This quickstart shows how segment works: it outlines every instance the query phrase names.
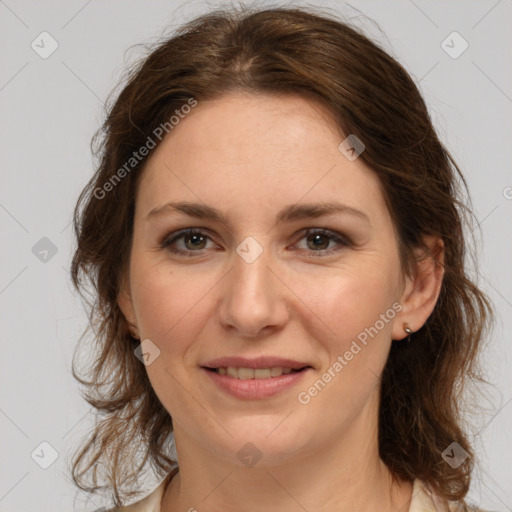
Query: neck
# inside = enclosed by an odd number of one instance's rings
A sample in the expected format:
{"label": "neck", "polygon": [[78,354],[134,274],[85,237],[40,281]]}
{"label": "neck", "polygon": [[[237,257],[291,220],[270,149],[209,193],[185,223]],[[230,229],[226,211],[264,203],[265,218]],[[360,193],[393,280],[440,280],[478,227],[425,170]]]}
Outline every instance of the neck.
{"label": "neck", "polygon": [[362,422],[347,435],[325,440],[323,448],[297,454],[278,464],[263,464],[263,459],[251,467],[230,464],[190,438],[179,424],[175,422],[175,435],[180,463],[179,471],[168,486],[164,494],[161,511],[168,512],[203,510],[214,512],[254,512],[264,510],[280,511],[301,510],[314,510],[320,512],[376,512],[407,511],[412,493],[412,483],[393,480],[390,472],[378,455],[377,431],[368,431],[368,422]]}
{"label": "neck", "polygon": [[308,472],[309,479],[298,479],[293,483],[272,471],[268,471],[265,475],[256,475],[254,479],[240,478],[234,471],[219,475],[216,481],[200,482],[196,481],[191,484],[187,476],[183,482],[180,470],[171,482],[163,498],[161,512],[195,512],[206,509],[210,512],[254,512],[264,510],[283,511],[298,510],[296,511],[313,510],[320,512],[352,512],[356,510],[363,512],[404,512],[409,510],[412,493],[412,483],[406,482],[393,483],[388,471],[383,468],[373,478],[361,477],[357,483],[352,477],[341,478],[335,482],[333,478],[326,482],[319,478],[315,478]]}

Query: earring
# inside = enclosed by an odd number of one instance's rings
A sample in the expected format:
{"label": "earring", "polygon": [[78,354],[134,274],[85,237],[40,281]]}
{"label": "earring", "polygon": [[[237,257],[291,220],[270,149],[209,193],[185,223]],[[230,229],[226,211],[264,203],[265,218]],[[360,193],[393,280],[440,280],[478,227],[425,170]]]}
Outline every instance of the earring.
{"label": "earring", "polygon": [[404,323],[403,326],[404,331],[408,334],[407,338],[407,342],[410,342],[410,336],[413,332],[413,331],[409,326],[408,324]]}

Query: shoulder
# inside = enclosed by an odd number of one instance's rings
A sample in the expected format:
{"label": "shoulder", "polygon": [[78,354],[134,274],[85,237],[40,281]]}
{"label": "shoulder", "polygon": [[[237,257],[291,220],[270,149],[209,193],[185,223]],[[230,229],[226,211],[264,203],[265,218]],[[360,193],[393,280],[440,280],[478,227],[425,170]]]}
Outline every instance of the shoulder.
{"label": "shoulder", "polygon": [[98,509],[94,512],[161,512],[161,503],[166,486],[174,474],[172,471],[149,495],[135,503],[121,507],[107,509],[103,508]]}
{"label": "shoulder", "polygon": [[465,500],[457,501],[449,501],[447,502],[439,497],[423,482],[419,480],[415,480],[414,483],[411,503],[409,512],[491,512],[479,508],[476,506],[465,502]]}
{"label": "shoulder", "polygon": [[461,502],[450,502],[449,508],[449,512],[492,512],[490,511],[479,508],[475,505],[469,504],[464,501],[459,501]]}

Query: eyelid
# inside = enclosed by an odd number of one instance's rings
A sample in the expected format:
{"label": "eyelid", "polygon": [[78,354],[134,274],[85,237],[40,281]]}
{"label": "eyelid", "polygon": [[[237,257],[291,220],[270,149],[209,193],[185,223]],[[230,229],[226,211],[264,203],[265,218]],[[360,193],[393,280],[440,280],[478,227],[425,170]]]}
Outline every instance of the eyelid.
{"label": "eyelid", "polygon": [[307,249],[303,250],[310,254],[318,257],[329,255],[342,249],[347,247],[352,246],[352,241],[347,236],[330,229],[313,227],[311,228],[305,228],[299,232],[299,240],[293,245],[297,245],[298,242],[308,236],[317,234],[324,235],[332,241],[336,242],[338,246],[333,248],[315,251]]}
{"label": "eyelid", "polygon": [[[336,242],[339,246],[329,249],[322,249],[317,251],[306,249],[301,250],[308,254],[317,257],[326,256],[339,251],[344,248],[352,246],[352,242],[349,237],[331,229],[314,227],[304,228],[297,233],[294,238],[299,238],[291,247],[297,245],[300,241],[308,236],[317,234],[324,235],[332,241]],[[191,256],[193,253],[197,253],[198,256],[203,254],[206,249],[202,249],[195,251],[184,251],[180,249],[169,249],[170,245],[185,236],[199,235],[203,236],[208,240],[215,243],[207,228],[197,227],[191,227],[178,230],[166,235],[159,243],[160,247],[174,254]]]}
{"label": "eyelid", "polygon": [[[213,242],[213,238],[210,234],[210,232],[207,228],[197,227],[190,227],[177,230],[165,235],[161,240],[159,244],[161,248],[167,248],[170,244],[187,235],[191,236],[194,235],[199,235],[203,236],[209,240]],[[198,250],[194,252],[199,252]]]}

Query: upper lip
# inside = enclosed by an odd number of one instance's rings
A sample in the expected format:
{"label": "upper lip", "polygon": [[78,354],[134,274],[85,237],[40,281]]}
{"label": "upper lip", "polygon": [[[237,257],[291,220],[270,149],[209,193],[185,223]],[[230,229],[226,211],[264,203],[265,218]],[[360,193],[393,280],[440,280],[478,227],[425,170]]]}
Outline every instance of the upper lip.
{"label": "upper lip", "polygon": [[259,369],[264,368],[281,367],[286,368],[299,369],[310,366],[308,363],[301,362],[289,359],[269,356],[262,356],[257,358],[231,357],[224,357],[215,359],[208,361],[201,366],[210,368],[231,367],[237,367]]}

